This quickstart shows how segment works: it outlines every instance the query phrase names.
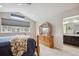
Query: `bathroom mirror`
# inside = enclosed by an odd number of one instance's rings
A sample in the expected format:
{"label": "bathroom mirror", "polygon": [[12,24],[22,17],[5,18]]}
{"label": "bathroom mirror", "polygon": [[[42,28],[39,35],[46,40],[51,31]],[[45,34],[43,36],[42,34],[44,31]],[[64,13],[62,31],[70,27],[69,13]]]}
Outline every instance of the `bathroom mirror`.
{"label": "bathroom mirror", "polygon": [[62,33],[67,34],[75,34],[79,35],[79,15],[75,15],[75,16],[68,17],[63,19],[63,30],[64,32]]}

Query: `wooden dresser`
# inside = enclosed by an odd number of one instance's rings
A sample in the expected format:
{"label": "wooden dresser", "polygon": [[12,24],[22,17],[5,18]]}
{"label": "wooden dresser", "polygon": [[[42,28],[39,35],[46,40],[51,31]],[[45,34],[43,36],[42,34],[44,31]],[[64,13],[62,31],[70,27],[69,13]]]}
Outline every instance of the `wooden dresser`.
{"label": "wooden dresser", "polygon": [[37,39],[38,38],[39,39],[39,43],[44,44],[44,45],[50,47],[48,48],[53,48],[54,46],[54,41],[53,43],[54,39],[53,41],[53,36],[48,36],[38,35]]}
{"label": "wooden dresser", "polygon": [[52,35],[52,27],[50,23],[46,22],[42,24],[39,26],[39,35],[37,36],[37,40],[39,40],[39,45],[40,43],[50,48],[53,48],[54,46],[54,37]]}

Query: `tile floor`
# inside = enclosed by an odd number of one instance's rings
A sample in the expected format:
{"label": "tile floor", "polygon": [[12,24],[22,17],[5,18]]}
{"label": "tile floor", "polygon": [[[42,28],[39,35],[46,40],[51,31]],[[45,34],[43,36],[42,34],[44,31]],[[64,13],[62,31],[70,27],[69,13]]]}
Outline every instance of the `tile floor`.
{"label": "tile floor", "polygon": [[58,49],[54,49],[56,48],[52,49],[47,47],[41,44],[40,45],[40,56],[79,56],[79,47],[66,44],[65,43],[62,50]]}

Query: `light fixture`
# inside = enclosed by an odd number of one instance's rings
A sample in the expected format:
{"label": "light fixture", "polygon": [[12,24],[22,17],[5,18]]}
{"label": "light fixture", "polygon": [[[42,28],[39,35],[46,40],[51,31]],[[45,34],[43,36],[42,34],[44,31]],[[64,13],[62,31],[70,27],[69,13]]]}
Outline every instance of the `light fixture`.
{"label": "light fixture", "polygon": [[67,21],[65,22],[62,23],[64,24],[68,24],[70,22]]}
{"label": "light fixture", "polygon": [[0,7],[3,7],[1,4]]}
{"label": "light fixture", "polygon": [[72,22],[76,23],[79,22],[79,20],[73,20]]}
{"label": "light fixture", "polygon": [[19,6],[24,5],[21,3],[16,4]]}

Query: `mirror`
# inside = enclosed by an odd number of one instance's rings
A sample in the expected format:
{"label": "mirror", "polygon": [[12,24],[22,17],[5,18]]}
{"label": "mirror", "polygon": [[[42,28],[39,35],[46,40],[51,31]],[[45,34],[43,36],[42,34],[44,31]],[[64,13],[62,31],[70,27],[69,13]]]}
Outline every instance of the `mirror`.
{"label": "mirror", "polygon": [[79,15],[74,16],[65,18],[64,19],[63,25],[64,33],[65,34],[79,34]]}
{"label": "mirror", "polygon": [[48,30],[50,29],[46,28],[42,28],[43,32],[43,34],[47,35],[48,34]]}
{"label": "mirror", "polygon": [[47,21],[45,24],[44,22],[41,26],[40,24],[39,30],[39,34],[44,35],[48,36],[46,35],[51,35],[51,26]]}

